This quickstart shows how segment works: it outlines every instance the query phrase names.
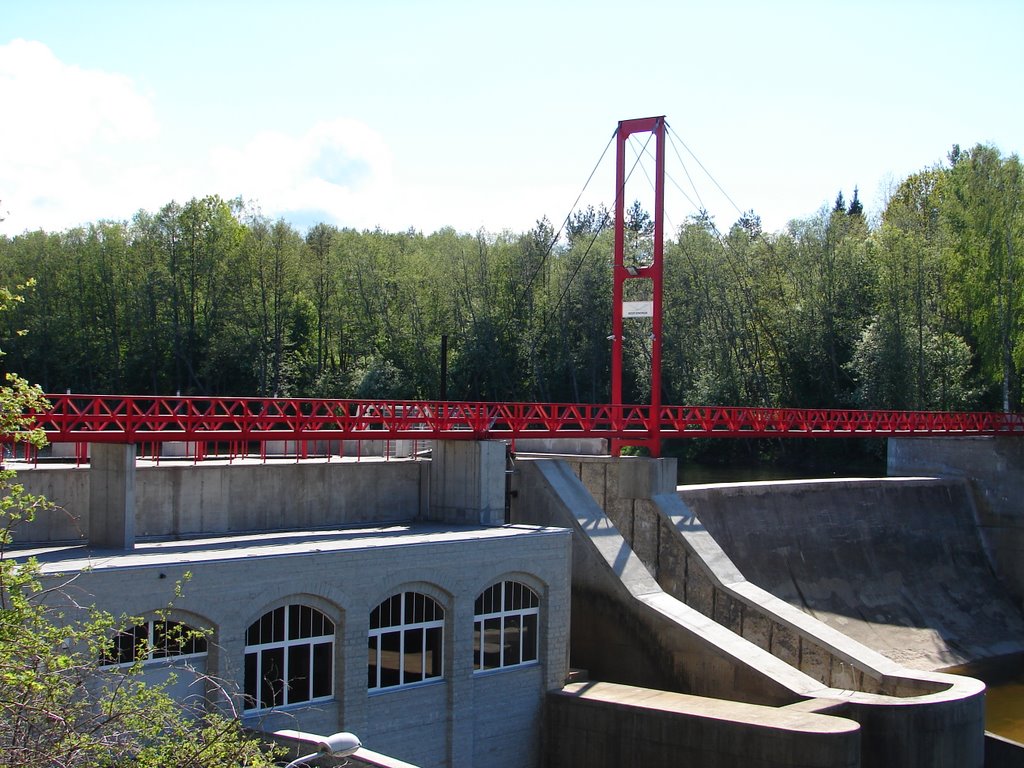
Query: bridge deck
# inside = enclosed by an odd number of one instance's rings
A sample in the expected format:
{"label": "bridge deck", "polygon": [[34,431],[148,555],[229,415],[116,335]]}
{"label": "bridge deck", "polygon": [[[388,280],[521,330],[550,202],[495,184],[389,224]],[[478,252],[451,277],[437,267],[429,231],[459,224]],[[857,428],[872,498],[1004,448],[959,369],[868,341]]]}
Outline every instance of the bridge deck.
{"label": "bridge deck", "polygon": [[584,404],[500,403],[271,398],[153,397],[67,394],[48,396],[53,408],[38,415],[37,422],[51,442],[111,442],[116,443],[186,441],[209,442],[259,442],[289,440],[471,439],[564,438],[594,437],[620,440],[725,437],[843,437],[955,435],[1024,435],[1024,415],[984,412],[944,412],[702,406],[663,406]]}

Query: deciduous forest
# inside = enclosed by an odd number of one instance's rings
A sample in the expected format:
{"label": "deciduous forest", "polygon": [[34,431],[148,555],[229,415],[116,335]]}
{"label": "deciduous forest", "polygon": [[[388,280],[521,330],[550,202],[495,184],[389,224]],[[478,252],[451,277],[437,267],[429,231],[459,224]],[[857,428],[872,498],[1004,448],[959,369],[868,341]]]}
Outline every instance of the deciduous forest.
{"label": "deciduous forest", "polygon": [[[244,201],[208,197],[139,212],[128,222],[102,221],[61,232],[37,231],[0,239],[0,284],[13,287],[34,278],[24,302],[3,318],[4,365],[51,392],[439,398],[441,339],[447,336],[448,348],[448,399],[606,402],[609,398],[612,228],[605,208],[577,210],[562,224],[544,218],[526,233],[356,231],[319,223],[303,233],[285,220],[270,220]],[[1024,346],[1024,176],[1019,158],[979,144],[967,151],[954,147],[945,163],[911,175],[896,186],[880,215],[869,221],[856,192],[776,233],[764,232],[753,210],[729,224],[693,215],[665,243],[664,403],[937,409],[1020,409]],[[625,398],[635,403],[648,400],[649,345],[640,321],[628,321]],[[652,230],[650,215],[634,204],[626,218],[631,248],[640,253]]]}

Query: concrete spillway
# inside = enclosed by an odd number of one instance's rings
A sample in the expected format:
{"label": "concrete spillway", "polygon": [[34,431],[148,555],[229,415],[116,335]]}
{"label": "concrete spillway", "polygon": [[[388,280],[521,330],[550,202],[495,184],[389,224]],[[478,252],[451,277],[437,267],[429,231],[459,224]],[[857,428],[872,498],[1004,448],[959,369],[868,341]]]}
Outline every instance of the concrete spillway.
{"label": "concrete spillway", "polygon": [[[523,462],[512,519],[573,528],[573,662],[584,665],[599,679],[632,686],[674,691],[688,696],[685,716],[703,721],[687,743],[673,742],[663,764],[647,756],[648,765],[674,765],[679,756],[715,755],[715,766],[806,765],[980,768],[984,760],[983,684],[967,678],[909,669],[877,653],[746,580],[681,498],[658,465],[581,458]],[[575,766],[576,743],[588,766],[602,766],[584,748],[595,720],[605,729],[624,723],[616,739],[641,742],[661,737],[646,730],[653,716],[619,703],[630,716],[601,719],[595,711],[572,718],[562,700],[581,693],[565,690],[551,706],[563,744],[561,766]],[[810,717],[796,731],[783,729],[762,739],[756,735],[771,719],[740,708],[722,715],[721,701],[846,720],[860,728],[855,754],[850,752],[849,731]],[[787,742],[788,762],[773,752],[780,739]],[[590,697],[589,707],[614,707],[610,693],[599,703]],[[680,729],[661,725],[650,727],[679,737]],[[700,696],[714,699],[702,716]],[[723,736],[725,721],[733,736]]]}
{"label": "concrete spillway", "polygon": [[1024,651],[1024,618],[993,572],[983,548],[974,518],[972,497],[964,481],[923,478],[887,478],[883,479],[804,482],[800,481],[681,487],[678,492],[684,504],[747,579],[781,599],[899,663],[917,669],[938,669]]}

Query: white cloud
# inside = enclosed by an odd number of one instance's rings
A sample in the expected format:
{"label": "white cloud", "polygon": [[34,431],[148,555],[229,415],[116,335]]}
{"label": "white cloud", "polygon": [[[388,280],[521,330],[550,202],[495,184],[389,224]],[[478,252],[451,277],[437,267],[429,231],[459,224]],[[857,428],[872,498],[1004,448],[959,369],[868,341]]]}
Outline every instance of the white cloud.
{"label": "white cloud", "polygon": [[383,139],[365,124],[351,119],[337,119],[316,123],[302,135],[293,136],[278,132],[261,132],[241,148],[219,147],[211,151],[209,185],[221,194],[230,197],[240,194],[259,203],[265,214],[288,217],[289,212],[318,211],[327,221],[359,227],[369,226],[374,207],[386,199],[393,186],[391,153]]}
{"label": "white cloud", "polygon": [[291,212],[315,211],[328,221],[359,227],[374,225],[380,208],[392,195],[392,158],[383,139],[363,123],[348,118],[317,122],[302,135],[263,131],[240,147],[222,146],[187,154],[196,162],[175,164],[176,147],[169,140],[157,145],[159,130],[152,97],[123,74],[84,69],[63,62],[43,43],[17,40],[0,47],[0,102],[8,119],[0,120],[0,218],[0,232],[11,234],[37,228],[58,231],[90,221],[127,218],[140,208],[154,210],[173,199],[182,200],[214,193],[256,201],[268,215],[288,217]]}
{"label": "white cloud", "polygon": [[216,193],[228,199],[240,195],[271,217],[282,217],[301,227],[320,220],[361,229],[379,226],[392,231],[412,227],[429,232],[446,225],[463,231],[512,229],[526,231],[540,215],[562,216],[576,191],[514,182],[453,183],[444,177],[443,164],[427,182],[398,179],[390,147],[381,135],[360,121],[345,118],[318,120],[303,132],[262,131],[237,144],[185,149],[177,145],[171,129],[162,134],[156,117],[155,98],[124,74],[85,69],[63,62],[43,43],[16,40],[0,47],[0,103],[8,119],[0,120],[0,219],[0,233],[14,234],[39,227],[52,232],[103,219],[128,219],[140,208],[154,211],[166,203]]}
{"label": "white cloud", "polygon": [[151,98],[125,75],[85,69],[61,62],[48,47],[38,42],[15,40],[0,47],[0,101],[6,118],[0,121],[0,198],[4,211],[10,214],[3,231],[20,231],[34,227],[59,228],[104,215],[103,206],[116,198],[124,170],[116,157],[126,144],[151,139],[159,133]]}
{"label": "white cloud", "polygon": [[42,43],[15,39],[7,45],[0,45],[0,91],[8,118],[0,123],[0,140],[16,161],[52,164],[98,140],[107,142],[149,137],[156,133],[157,125],[149,99],[139,92],[133,82],[123,75],[83,69],[62,62]]}

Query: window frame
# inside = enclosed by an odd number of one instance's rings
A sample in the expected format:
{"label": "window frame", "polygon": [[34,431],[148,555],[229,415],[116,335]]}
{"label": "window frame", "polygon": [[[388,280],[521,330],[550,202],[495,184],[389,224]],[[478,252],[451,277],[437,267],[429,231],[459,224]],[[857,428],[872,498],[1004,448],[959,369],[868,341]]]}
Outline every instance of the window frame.
{"label": "window frame", "polygon": [[[430,685],[445,680],[445,629],[446,611],[444,605],[431,595],[414,590],[404,590],[393,594],[381,602],[371,611],[367,641],[367,688],[370,695]],[[381,656],[386,649],[384,637],[397,635],[398,646],[389,650],[397,652],[399,662],[397,671],[398,683],[384,683],[385,667],[380,662]],[[417,657],[420,661],[419,671],[408,670],[406,666],[407,659]],[[419,651],[408,649],[407,640],[414,638],[419,634]],[[423,619],[417,619],[417,598],[423,599]],[[426,618],[428,600],[432,618]],[[436,666],[436,671],[428,672],[428,666]],[[371,669],[375,669],[374,680],[370,679]],[[407,680],[407,676],[416,678]],[[397,622],[392,618],[397,615]]]}
{"label": "window frame", "polygon": [[[100,668],[128,667],[138,663],[146,667],[164,664],[168,665],[184,661],[208,657],[209,652],[208,641],[205,634],[193,636],[189,642],[202,646],[202,650],[172,652],[168,645],[167,640],[170,634],[165,630],[160,638],[157,634],[157,626],[175,625],[182,628],[182,632],[202,633],[202,631],[183,621],[164,618],[149,618],[124,630],[118,631],[112,639],[113,646],[101,658]],[[131,658],[126,658],[126,647],[122,646],[121,639],[132,636]],[[138,649],[142,642],[146,642],[146,653],[144,658],[138,657]],[[141,637],[138,630],[145,626],[145,637]]]}
{"label": "window frame", "polygon": [[[317,607],[303,603],[289,603],[266,611],[246,629],[243,657],[243,712],[245,716],[330,701],[335,698],[335,652],[337,625],[333,619]],[[281,675],[278,680],[265,681],[263,670],[267,655],[280,651]],[[292,678],[292,664],[300,659],[303,649],[307,649],[305,663],[307,674],[305,678]],[[294,681],[307,680],[304,698],[293,699]],[[327,663],[326,677],[328,691],[317,695],[325,676],[316,674],[322,669],[317,665]],[[302,626],[304,610],[309,612],[310,628],[305,637]],[[279,611],[282,617],[279,639],[276,629],[276,618]],[[297,610],[300,626],[295,630],[293,610]],[[321,634],[313,634],[315,623],[321,624]],[[269,630],[270,640],[264,640],[263,634]],[[255,631],[258,642],[251,642]],[[265,705],[268,689],[270,704]]]}
{"label": "window frame", "polygon": [[[524,582],[513,579],[505,579],[492,583],[479,594],[474,603],[473,644],[473,676],[488,674],[540,664],[540,628],[541,596],[539,592]],[[484,649],[488,633],[496,628],[488,628],[487,624],[497,622],[498,642],[498,661],[497,665],[485,666],[488,652]],[[506,636],[518,629],[518,648],[513,660],[506,660]],[[529,635],[521,629],[528,625],[532,627],[533,647],[528,651],[533,654],[528,656],[525,638]],[[493,591],[500,586],[500,601],[495,609],[493,602]],[[521,604],[515,606],[517,587]],[[488,611],[488,601],[491,605]]]}

